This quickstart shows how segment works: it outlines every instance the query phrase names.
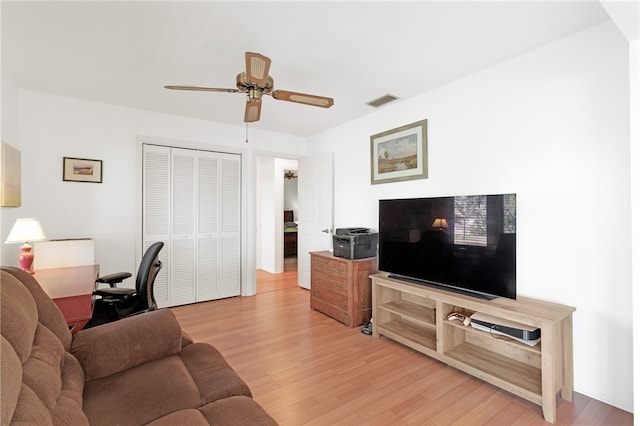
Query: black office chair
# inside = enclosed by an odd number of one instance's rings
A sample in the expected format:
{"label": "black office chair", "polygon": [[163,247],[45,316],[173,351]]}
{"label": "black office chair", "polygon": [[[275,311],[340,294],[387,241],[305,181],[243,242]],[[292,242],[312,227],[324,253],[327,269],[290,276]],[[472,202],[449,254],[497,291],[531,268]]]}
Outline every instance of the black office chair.
{"label": "black office chair", "polygon": [[[116,273],[100,277],[96,281],[100,283],[109,284],[109,288],[95,290],[93,294],[102,297],[95,302],[94,313],[88,327],[111,321],[115,321],[125,317],[149,311],[155,310],[157,306],[154,296],[153,287],[156,277],[162,266],[162,262],[158,259],[159,253],[164,245],[164,242],[156,242],[147,249],[142,259],[136,279],[136,289],[116,287],[116,283],[120,283],[125,279],[131,277],[131,273],[125,272]],[[103,320],[106,312],[107,321]]]}

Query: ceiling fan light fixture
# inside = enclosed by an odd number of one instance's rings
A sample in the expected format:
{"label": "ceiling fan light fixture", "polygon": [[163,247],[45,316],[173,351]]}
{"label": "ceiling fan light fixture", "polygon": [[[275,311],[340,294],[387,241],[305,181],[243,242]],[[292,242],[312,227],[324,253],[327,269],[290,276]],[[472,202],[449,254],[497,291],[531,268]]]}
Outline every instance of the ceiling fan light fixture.
{"label": "ceiling fan light fixture", "polygon": [[247,93],[248,97],[248,101],[260,101],[263,95],[263,91],[260,90],[255,88],[249,88]]}
{"label": "ceiling fan light fixture", "polygon": [[240,72],[236,77],[236,86],[239,92],[247,92],[252,89],[259,89],[263,93],[270,93],[272,90],[274,85],[272,77],[268,76],[264,81],[259,84],[255,81],[251,81],[248,77],[246,72]]}

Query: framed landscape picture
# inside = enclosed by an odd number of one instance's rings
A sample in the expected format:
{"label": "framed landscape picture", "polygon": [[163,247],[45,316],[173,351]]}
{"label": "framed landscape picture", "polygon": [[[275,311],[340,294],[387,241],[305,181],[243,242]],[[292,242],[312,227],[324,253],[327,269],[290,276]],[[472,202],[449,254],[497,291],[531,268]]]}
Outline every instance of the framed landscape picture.
{"label": "framed landscape picture", "polygon": [[102,183],[102,160],[96,160],[77,158],[63,157],[63,181],[85,182],[98,183]]}
{"label": "framed landscape picture", "polygon": [[371,184],[376,184],[428,178],[427,155],[427,120],[423,120],[371,136]]}

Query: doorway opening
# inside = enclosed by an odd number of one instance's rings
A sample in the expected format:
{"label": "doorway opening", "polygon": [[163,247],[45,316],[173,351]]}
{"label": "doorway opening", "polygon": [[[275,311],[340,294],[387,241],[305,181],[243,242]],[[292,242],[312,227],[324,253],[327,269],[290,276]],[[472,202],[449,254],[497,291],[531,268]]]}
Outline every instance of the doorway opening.
{"label": "doorway opening", "polygon": [[256,213],[257,223],[256,244],[257,292],[271,291],[281,283],[293,281],[297,283],[297,280],[286,279],[281,275],[288,274],[296,277],[298,266],[298,238],[297,231],[298,209],[298,160],[261,156],[257,156],[256,185]]}

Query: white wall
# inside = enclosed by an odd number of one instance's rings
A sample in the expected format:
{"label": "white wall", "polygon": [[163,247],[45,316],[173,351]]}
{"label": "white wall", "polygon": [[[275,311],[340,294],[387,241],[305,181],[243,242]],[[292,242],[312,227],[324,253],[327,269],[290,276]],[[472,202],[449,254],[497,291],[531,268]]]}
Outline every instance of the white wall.
{"label": "white wall", "polygon": [[[632,329],[630,259],[630,204],[628,46],[612,23],[607,22],[427,93],[384,107],[370,115],[314,137],[309,142],[309,153],[333,150],[335,159],[335,227],[359,225],[377,228],[378,199],[407,197],[515,192],[518,197],[518,294],[576,306],[574,325],[575,387],[577,391],[630,411],[632,407]],[[370,135],[416,121],[428,118],[429,179],[410,182],[370,185]]]}
{"label": "white wall", "polygon": [[275,175],[275,168],[276,159],[272,157],[261,157],[258,158],[258,172],[257,193],[256,195],[258,202],[257,216],[258,238],[256,246],[258,254],[258,261],[255,268],[260,269],[273,273],[277,273],[282,272],[281,265],[278,265],[276,253],[277,239],[278,234],[275,229],[276,217],[276,213],[278,209],[277,195],[282,193],[281,189],[278,191]]}
{"label": "white wall", "polygon": [[[48,238],[91,237],[96,241],[96,259],[103,273],[118,271],[133,271],[137,269],[136,240],[140,231],[135,218],[139,216],[138,187],[141,160],[137,136],[144,135],[170,140],[193,142],[194,145],[219,148],[243,154],[243,181],[246,189],[243,199],[243,247],[255,247],[255,157],[259,149],[299,156],[305,147],[302,138],[251,129],[249,143],[245,143],[245,125],[232,126],[36,92],[21,90],[19,96],[18,120],[22,158],[22,207],[13,209],[2,208],[2,237],[4,241],[16,217],[39,217]],[[86,158],[103,160],[103,184],[62,182],[62,156]],[[242,260],[247,272],[243,284],[255,274],[255,253],[249,251]],[[16,265],[17,246],[6,246],[2,253],[2,265]]]}
{"label": "white wall", "polygon": [[[18,89],[10,75],[3,69],[0,77],[1,109],[1,140],[15,148],[20,149],[20,141],[18,123]],[[0,258],[4,259],[5,253],[7,253],[15,259],[13,264],[17,265],[16,256],[19,251],[19,245],[5,245],[4,242],[16,218],[10,212],[17,210],[13,208],[4,207],[0,209],[0,219],[3,239],[0,242]],[[4,217],[7,216],[6,223]],[[0,161],[0,168],[2,167]]]}

